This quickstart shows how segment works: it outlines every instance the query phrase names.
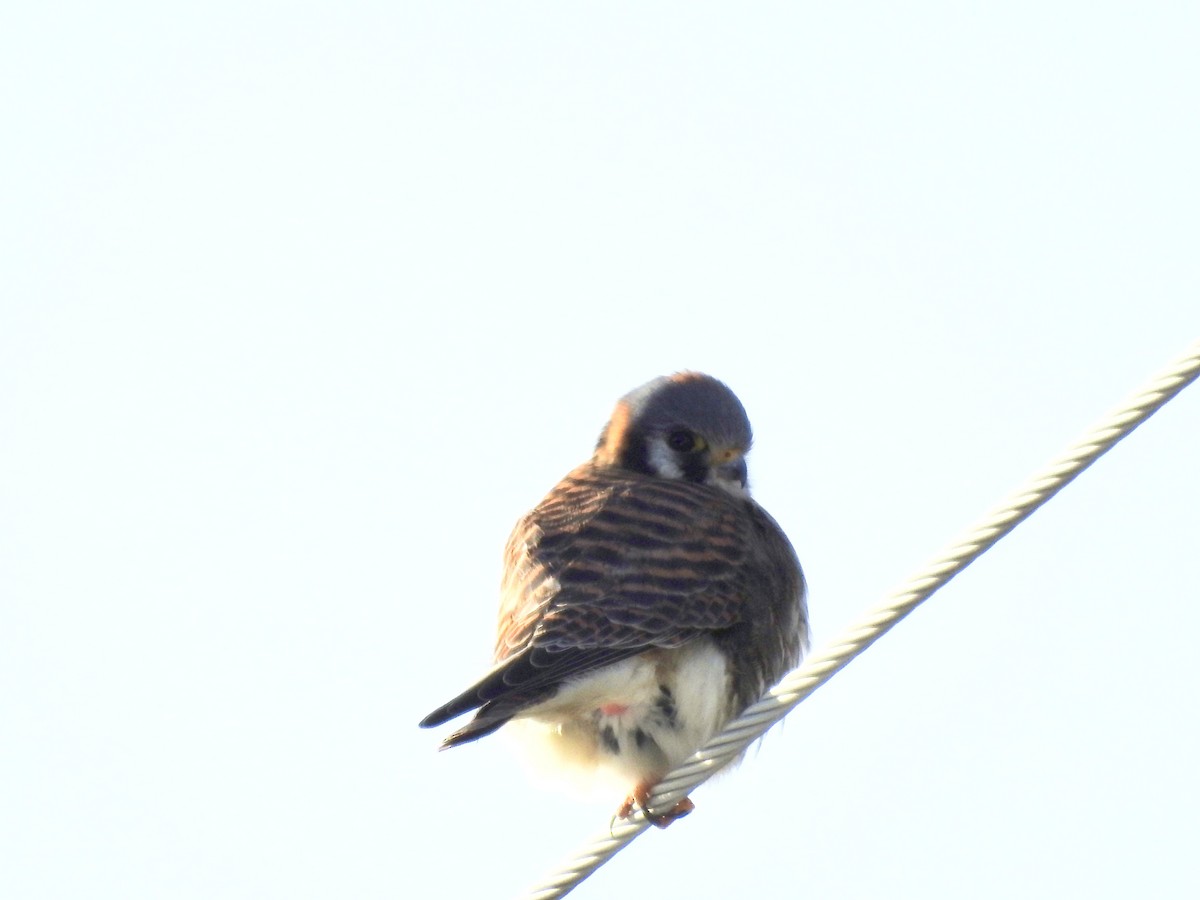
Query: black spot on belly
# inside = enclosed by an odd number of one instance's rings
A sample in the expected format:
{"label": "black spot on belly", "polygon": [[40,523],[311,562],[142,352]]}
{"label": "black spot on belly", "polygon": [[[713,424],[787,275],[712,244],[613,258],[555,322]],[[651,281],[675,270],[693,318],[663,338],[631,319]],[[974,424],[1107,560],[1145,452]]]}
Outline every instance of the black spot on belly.
{"label": "black spot on belly", "polygon": [[639,727],[634,729],[634,736],[636,744],[639,749],[644,749],[646,745],[650,740],[648,734],[641,728]]}
{"label": "black spot on belly", "polygon": [[673,729],[677,727],[677,709],[670,690],[666,685],[660,685],[660,692],[654,704],[660,718],[664,725]]}
{"label": "black spot on belly", "polygon": [[611,725],[605,725],[601,731],[600,736],[605,749],[614,754],[620,754],[620,745],[614,729]]}

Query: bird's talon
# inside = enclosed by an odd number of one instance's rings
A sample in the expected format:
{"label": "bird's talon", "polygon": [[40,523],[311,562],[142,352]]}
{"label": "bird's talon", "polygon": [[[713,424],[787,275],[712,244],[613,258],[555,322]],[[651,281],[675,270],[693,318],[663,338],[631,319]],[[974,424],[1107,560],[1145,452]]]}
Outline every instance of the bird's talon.
{"label": "bird's talon", "polygon": [[666,828],[677,819],[685,817],[694,810],[695,806],[690,798],[684,797],[676,803],[674,807],[667,813],[658,815],[651,815],[643,806],[643,811],[648,821],[659,828]]}
{"label": "bird's talon", "polygon": [[659,828],[666,828],[675,820],[684,817],[693,811],[695,807],[694,803],[687,797],[681,798],[670,811],[660,814],[651,814],[647,805],[650,796],[651,786],[638,784],[618,809],[612,821],[619,819],[628,819],[632,814],[635,808],[640,809],[648,822]]}

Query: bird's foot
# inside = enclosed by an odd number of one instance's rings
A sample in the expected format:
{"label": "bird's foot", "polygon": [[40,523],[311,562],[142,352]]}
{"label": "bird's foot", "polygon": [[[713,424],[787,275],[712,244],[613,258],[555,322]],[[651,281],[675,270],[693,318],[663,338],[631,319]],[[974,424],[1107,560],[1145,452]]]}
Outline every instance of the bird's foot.
{"label": "bird's foot", "polygon": [[665,813],[657,814],[651,814],[647,806],[653,784],[639,783],[618,809],[614,819],[628,819],[636,809],[640,809],[650,823],[660,828],[665,828],[677,819],[684,817],[694,810],[695,805],[687,796],[679,800],[671,810]]}

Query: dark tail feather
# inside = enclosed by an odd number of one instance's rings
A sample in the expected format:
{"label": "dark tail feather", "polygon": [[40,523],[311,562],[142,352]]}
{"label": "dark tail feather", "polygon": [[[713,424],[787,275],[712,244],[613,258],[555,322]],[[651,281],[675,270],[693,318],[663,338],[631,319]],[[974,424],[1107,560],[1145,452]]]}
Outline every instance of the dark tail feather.
{"label": "dark tail feather", "polygon": [[474,709],[479,709],[471,721],[447,737],[442,743],[440,749],[446,749],[473,741],[494,732],[523,710],[554,694],[558,688],[554,683],[514,688],[510,681],[514,674],[514,668],[519,675],[525,665],[525,659],[520,658],[501,663],[476,684],[430,713],[420,723],[421,728],[435,727]]}
{"label": "dark tail feather", "polygon": [[428,714],[418,725],[423,728],[435,727],[472,710],[480,707],[495,699],[506,687],[504,680],[505,673],[511,665],[511,661],[505,661],[497,666],[480,680],[457,696]]}
{"label": "dark tail feather", "polygon": [[554,694],[554,687],[489,701],[479,697],[480,690],[478,685],[431,713],[420,723],[421,727],[432,727],[443,723],[469,710],[479,707],[478,711],[471,721],[444,739],[439,749],[443,750],[473,741],[497,730],[522,710]]}
{"label": "dark tail feather", "polygon": [[446,750],[464,744],[472,742],[496,731],[510,720],[513,714],[511,710],[506,714],[498,711],[489,711],[485,706],[467,725],[451,734],[442,741],[439,750]]}
{"label": "dark tail feather", "polygon": [[499,663],[477,683],[427,715],[419,724],[424,728],[435,727],[472,710],[479,709],[472,721],[446,738],[442,745],[443,749],[470,742],[493,732],[523,710],[554,695],[563,680],[640,653],[643,647],[597,648],[559,650],[539,650],[531,647]]}
{"label": "dark tail feather", "polygon": [[436,727],[469,711],[480,707],[485,701],[479,697],[477,687],[472,687],[462,694],[433,711],[420,721],[419,727],[424,728]]}

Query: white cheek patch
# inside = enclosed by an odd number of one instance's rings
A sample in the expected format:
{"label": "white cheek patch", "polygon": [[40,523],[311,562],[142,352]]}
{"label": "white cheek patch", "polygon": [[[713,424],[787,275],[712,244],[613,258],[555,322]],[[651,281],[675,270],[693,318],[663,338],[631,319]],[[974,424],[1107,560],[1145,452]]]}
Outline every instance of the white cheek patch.
{"label": "white cheek patch", "polygon": [[679,464],[673,451],[659,438],[650,443],[648,451],[649,462],[654,472],[661,477],[679,479],[683,477],[683,471]]}

